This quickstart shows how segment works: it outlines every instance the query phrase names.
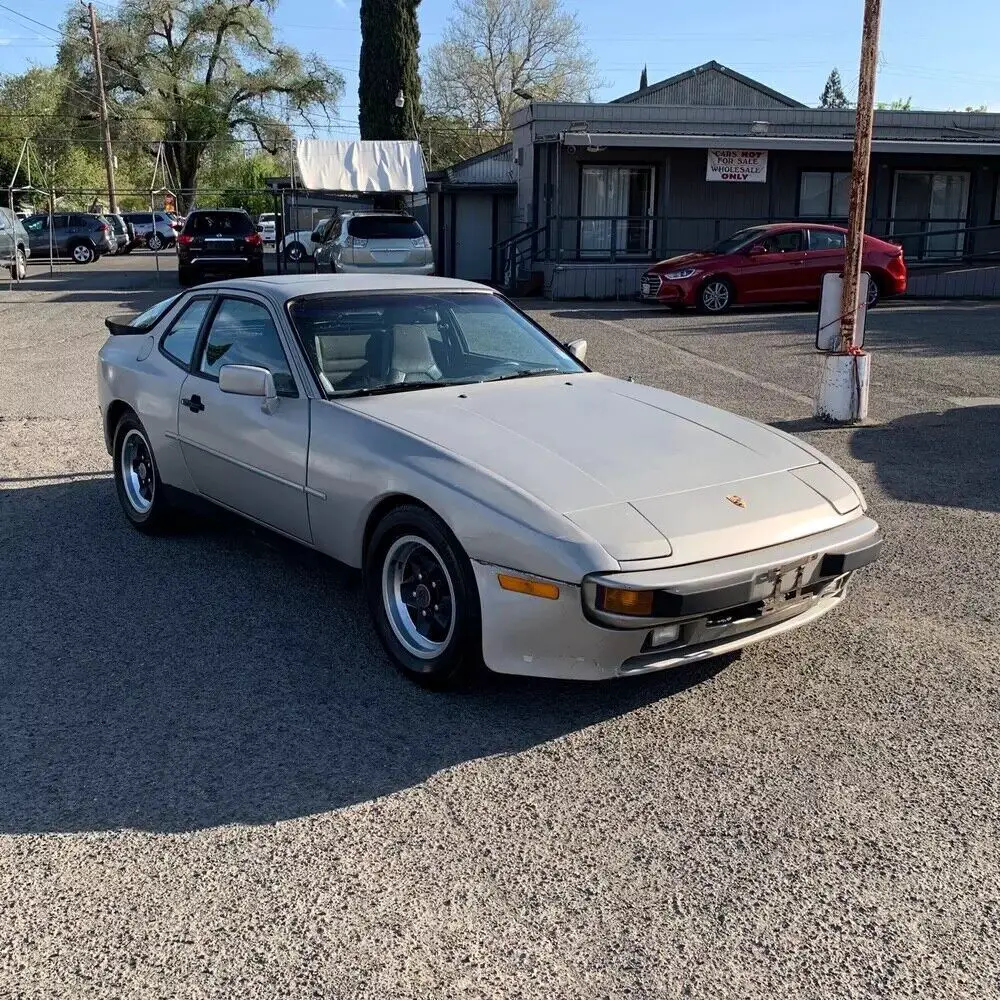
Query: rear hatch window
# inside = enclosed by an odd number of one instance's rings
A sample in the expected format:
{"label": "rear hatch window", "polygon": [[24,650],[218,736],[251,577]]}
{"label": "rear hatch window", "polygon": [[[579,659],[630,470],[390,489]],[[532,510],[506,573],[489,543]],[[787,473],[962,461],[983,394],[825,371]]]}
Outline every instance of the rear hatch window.
{"label": "rear hatch window", "polygon": [[207,236],[212,235],[236,237],[243,237],[255,231],[254,225],[247,215],[235,212],[208,212],[191,215],[188,219],[184,230],[189,234],[196,236]]}
{"label": "rear hatch window", "polygon": [[349,227],[349,235],[361,239],[374,240],[385,239],[390,240],[419,239],[425,235],[417,220],[396,216],[362,216],[350,220]]}

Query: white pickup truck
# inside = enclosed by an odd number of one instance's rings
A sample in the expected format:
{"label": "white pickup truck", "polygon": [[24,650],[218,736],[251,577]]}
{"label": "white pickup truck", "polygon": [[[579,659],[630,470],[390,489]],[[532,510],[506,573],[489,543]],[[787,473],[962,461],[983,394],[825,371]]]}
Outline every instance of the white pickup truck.
{"label": "white pickup truck", "polygon": [[263,213],[258,217],[257,224],[263,240],[265,244],[274,244],[276,240],[276,217],[274,213]]}

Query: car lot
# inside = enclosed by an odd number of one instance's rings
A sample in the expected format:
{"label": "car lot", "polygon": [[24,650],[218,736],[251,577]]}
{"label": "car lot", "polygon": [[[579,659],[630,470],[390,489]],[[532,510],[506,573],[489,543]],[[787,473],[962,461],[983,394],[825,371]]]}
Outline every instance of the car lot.
{"label": "car lot", "polygon": [[0,288],[0,651],[0,994],[13,997],[394,996],[986,997],[997,988],[998,685],[1000,618],[993,561],[1000,546],[1000,307],[984,303],[884,305],[870,315],[869,346],[876,350],[870,427],[820,429],[809,418],[816,376],[810,312],[760,311],[713,318],[561,302],[527,305],[559,337],[586,336],[594,368],[680,391],[799,433],[843,464],[860,483],[888,539],[880,562],[861,577],[844,608],[808,628],[747,650],[739,661],[594,687],[493,678],[476,694],[438,696],[415,688],[392,671],[376,645],[354,574],[232,522],[195,526],[165,541],[128,531],[115,499],[97,417],[93,361],[108,313],[145,306],[177,289],[174,257],[132,256]]}

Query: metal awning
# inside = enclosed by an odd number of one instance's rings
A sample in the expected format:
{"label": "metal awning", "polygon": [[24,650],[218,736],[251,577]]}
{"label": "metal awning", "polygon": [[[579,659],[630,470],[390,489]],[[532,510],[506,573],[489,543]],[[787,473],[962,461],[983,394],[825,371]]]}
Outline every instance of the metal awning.
{"label": "metal awning", "polygon": [[[852,152],[854,138],[721,135],[608,133],[563,132],[560,137],[562,144],[570,148],[604,147],[627,148],[665,148],[795,150]],[[929,153],[1000,156],[1000,142],[945,140],[903,140],[873,139],[872,152],[925,154]]]}
{"label": "metal awning", "polygon": [[307,190],[366,194],[383,193],[416,193],[425,191],[427,187],[421,146],[417,141],[360,141],[303,139],[296,142],[296,163],[299,183]]}

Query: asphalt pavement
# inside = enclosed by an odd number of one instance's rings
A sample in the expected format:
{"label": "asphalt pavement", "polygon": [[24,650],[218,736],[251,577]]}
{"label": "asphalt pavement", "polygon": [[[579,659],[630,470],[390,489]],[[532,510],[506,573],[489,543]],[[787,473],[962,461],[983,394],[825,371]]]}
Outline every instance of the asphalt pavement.
{"label": "asphalt pavement", "polygon": [[829,430],[810,418],[818,374],[812,312],[762,309],[718,319],[588,303],[527,303],[531,313],[561,338],[586,337],[595,368],[684,393],[793,431],[839,460],[858,479],[887,538],[881,561],[859,576],[846,604],[816,624],[748,649],[740,659],[597,686],[492,677],[475,693],[442,696],[417,689],[390,669],[368,624],[356,575],[308,552],[229,520],[194,523],[168,539],[146,539],[126,526],[115,497],[97,411],[95,360],[106,314],[141,309],[177,288],[169,254],[158,279],[149,254],[64,267],[0,292],[0,993],[3,998],[622,998],[911,998],[974,1000],[1000,995],[1000,703],[997,662],[1000,651],[1000,304],[889,302],[870,315],[868,345],[875,351],[870,424]]}

